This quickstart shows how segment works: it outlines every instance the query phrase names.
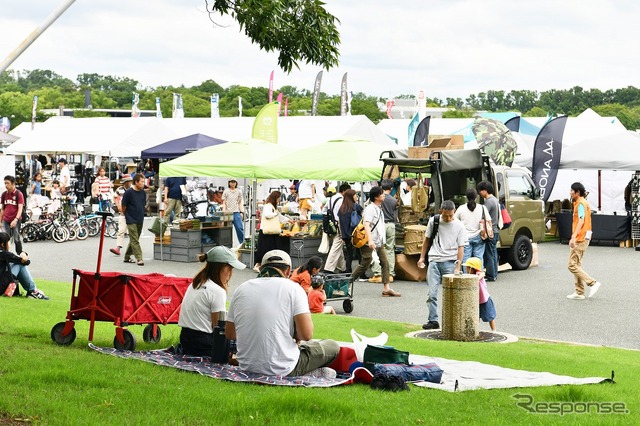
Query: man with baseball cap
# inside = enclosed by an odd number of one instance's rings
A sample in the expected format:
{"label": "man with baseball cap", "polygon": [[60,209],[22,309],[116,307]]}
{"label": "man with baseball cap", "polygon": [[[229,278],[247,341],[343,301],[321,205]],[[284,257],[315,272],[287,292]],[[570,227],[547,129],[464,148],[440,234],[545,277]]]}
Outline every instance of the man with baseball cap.
{"label": "man with baseball cap", "polygon": [[334,340],[312,341],[314,326],[312,321],[306,294],[302,287],[288,279],[291,269],[291,257],[283,250],[271,250],[263,256],[258,277],[245,282],[236,289],[231,300],[227,317],[225,334],[227,338],[237,340],[237,359],[241,369],[259,374],[293,376],[312,375],[316,377],[335,377],[335,371],[326,367],[338,356],[339,346]]}

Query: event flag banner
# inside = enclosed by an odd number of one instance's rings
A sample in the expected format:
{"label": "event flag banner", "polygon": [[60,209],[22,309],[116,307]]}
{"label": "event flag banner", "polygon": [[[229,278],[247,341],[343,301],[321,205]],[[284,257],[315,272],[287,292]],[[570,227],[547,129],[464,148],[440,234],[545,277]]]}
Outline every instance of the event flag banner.
{"label": "event flag banner", "polygon": [[268,97],[268,102],[271,103],[273,102],[273,84],[274,76],[274,72],[272,69],[270,76],[269,82]]}
{"label": "event flag banner", "polygon": [[408,139],[409,146],[413,146],[415,133],[419,124],[419,113],[416,111],[408,126]]}
{"label": "event flag banner", "polygon": [[278,116],[280,116],[281,115],[283,99],[283,95],[282,92],[280,92],[277,97],[278,109]]}
{"label": "event flag banner", "polygon": [[519,132],[520,126],[520,116],[516,116],[511,118],[504,123],[507,128],[512,132]]}
{"label": "event flag banner", "polygon": [[426,112],[427,100],[423,88],[418,91],[417,99],[417,103],[419,114],[420,117],[424,117],[426,116]]}
{"label": "event flag banner", "polygon": [[288,117],[288,96],[285,100],[284,111],[284,116],[287,117]]}
{"label": "event flag banner", "polygon": [[238,105],[239,117],[242,117],[242,109],[243,111],[242,99],[239,95],[238,97]]}
{"label": "event flag banner", "polygon": [[5,116],[0,119],[0,131],[3,132],[8,133],[11,127],[10,121],[8,117]]}
{"label": "event flag banner", "polygon": [[37,111],[38,100],[38,96],[36,95],[35,94],[33,98],[32,109],[32,114],[31,129],[33,130],[35,126]]}
{"label": "event flag banner", "polygon": [[161,108],[160,97],[156,97],[156,118],[163,118]]}
{"label": "event flag banner", "polygon": [[347,73],[345,72],[342,79],[341,86],[340,109],[340,114],[341,116],[345,116],[347,115],[348,103],[347,80]]}
{"label": "event flag banner", "polygon": [[278,102],[273,102],[266,105],[260,110],[255,119],[252,131],[252,138],[266,141],[272,143],[278,143],[278,131],[277,122],[279,106]]}
{"label": "event flag banner", "polygon": [[395,105],[395,101],[393,100],[387,100],[386,105],[386,110],[387,116],[389,119],[393,119],[392,113],[392,109]]}
{"label": "event flag banner", "polygon": [[219,109],[219,94],[217,93],[213,93],[211,97],[211,118],[220,118]]}
{"label": "event flag banner", "polygon": [[184,112],[183,105],[182,96],[183,95],[174,93],[173,96],[173,112],[172,117],[175,118],[184,118]]}
{"label": "event flag banner", "polygon": [[139,101],[139,94],[135,92],[133,92],[132,99],[132,107],[131,116],[132,118],[136,118],[140,117],[140,111],[138,107]]}
{"label": "event flag banner", "polygon": [[413,146],[427,146],[428,142],[428,137],[430,124],[430,120],[431,116],[426,116],[419,124],[415,132],[413,142]]}
{"label": "event flag banner", "polygon": [[312,110],[311,115],[316,117],[317,113],[317,109],[319,101],[321,83],[323,72],[324,71],[320,71],[317,75],[315,81],[313,94],[312,101]]}
{"label": "event flag banner", "polygon": [[546,202],[550,196],[556,179],[561,158],[563,134],[567,120],[567,116],[561,116],[553,119],[546,123],[540,131],[536,139],[533,150],[532,173],[534,183],[540,190],[542,200]]}

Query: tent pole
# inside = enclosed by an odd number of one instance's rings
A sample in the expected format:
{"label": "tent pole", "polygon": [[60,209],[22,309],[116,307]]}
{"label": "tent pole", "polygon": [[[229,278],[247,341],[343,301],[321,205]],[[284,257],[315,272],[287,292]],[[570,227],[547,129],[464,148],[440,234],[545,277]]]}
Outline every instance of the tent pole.
{"label": "tent pole", "polygon": [[256,195],[257,193],[257,179],[252,179],[252,197],[251,204],[252,202],[251,215],[251,244],[250,269],[255,265],[255,254],[257,247],[257,239],[255,238],[256,226],[257,199]]}
{"label": "tent pole", "polygon": [[598,171],[598,211],[602,210],[601,209],[602,202],[601,199],[601,185],[602,175],[602,171],[600,168]]}

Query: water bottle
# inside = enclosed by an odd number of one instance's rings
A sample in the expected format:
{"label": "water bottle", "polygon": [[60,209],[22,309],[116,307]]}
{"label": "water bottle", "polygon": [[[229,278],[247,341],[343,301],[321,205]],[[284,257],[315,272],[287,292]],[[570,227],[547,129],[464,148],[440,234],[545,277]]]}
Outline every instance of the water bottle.
{"label": "water bottle", "polygon": [[226,321],[220,320],[214,328],[213,333],[213,348],[211,358],[212,363],[226,364],[228,363],[229,353],[229,342],[226,338],[225,331]]}

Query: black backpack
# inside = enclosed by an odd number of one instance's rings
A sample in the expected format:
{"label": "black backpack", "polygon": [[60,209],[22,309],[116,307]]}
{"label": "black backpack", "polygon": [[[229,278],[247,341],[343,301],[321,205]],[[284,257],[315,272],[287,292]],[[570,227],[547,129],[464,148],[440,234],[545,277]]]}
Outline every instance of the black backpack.
{"label": "black backpack", "polygon": [[332,197],[330,197],[328,202],[327,211],[323,215],[322,228],[325,233],[330,236],[333,236],[337,234],[338,225],[333,213]]}

